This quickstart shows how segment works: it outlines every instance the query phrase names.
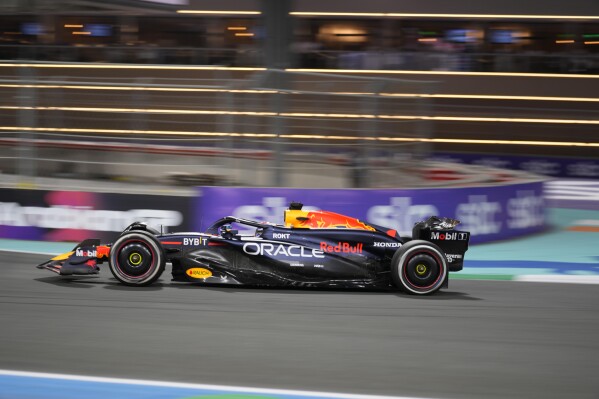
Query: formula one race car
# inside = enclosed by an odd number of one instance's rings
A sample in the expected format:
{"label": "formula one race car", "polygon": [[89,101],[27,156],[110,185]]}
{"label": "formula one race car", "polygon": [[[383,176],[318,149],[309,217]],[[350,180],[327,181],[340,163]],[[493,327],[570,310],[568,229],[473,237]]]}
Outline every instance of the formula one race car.
{"label": "formula one race car", "polygon": [[[461,271],[470,236],[469,232],[453,230],[460,222],[454,219],[433,217],[415,224],[412,237],[400,237],[395,230],[365,223],[357,219],[326,211],[303,211],[301,203],[292,203],[284,214],[285,225],[253,221],[230,216],[218,220],[203,233],[176,233],[162,234],[143,223],[133,223],[125,229],[113,244],[101,245],[98,239],[88,239],[76,246],[73,251],[53,258],[37,267],[50,270],[61,275],[87,275],[99,273],[99,264],[107,261],[111,272],[118,281],[128,286],[146,286],[156,281],[164,271],[166,263],[171,263],[173,281],[258,286],[283,286],[361,288],[383,288],[396,287],[412,294],[429,294],[448,286],[448,271]],[[239,235],[236,224],[254,229],[253,235]]]}

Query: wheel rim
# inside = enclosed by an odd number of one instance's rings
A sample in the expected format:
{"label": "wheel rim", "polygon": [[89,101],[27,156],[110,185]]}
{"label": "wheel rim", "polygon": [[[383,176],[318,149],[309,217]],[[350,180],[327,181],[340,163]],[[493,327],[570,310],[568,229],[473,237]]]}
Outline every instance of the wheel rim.
{"label": "wheel rim", "polygon": [[129,280],[137,280],[142,279],[152,272],[155,267],[155,260],[156,258],[154,250],[143,241],[135,239],[131,239],[121,244],[116,250],[117,255],[115,265],[118,272]]}
{"label": "wheel rim", "polygon": [[438,283],[440,278],[443,273],[443,266],[437,262],[436,258],[432,253],[424,252],[418,252],[408,259],[403,271],[405,281],[413,288],[420,291],[425,291],[433,287]]}

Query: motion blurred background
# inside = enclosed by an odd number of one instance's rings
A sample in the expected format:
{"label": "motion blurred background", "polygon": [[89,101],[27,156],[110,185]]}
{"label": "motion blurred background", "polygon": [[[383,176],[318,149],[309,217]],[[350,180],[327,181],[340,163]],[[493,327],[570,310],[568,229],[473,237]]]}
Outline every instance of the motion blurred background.
{"label": "motion blurred background", "polygon": [[0,3],[0,94],[0,166],[5,180],[31,182],[31,177],[59,177],[173,185],[226,185],[316,187],[391,187],[426,184],[428,170],[413,166],[432,159],[455,161],[526,170],[552,176],[598,177],[596,113],[599,100],[594,96],[599,70],[599,5],[583,1],[538,1],[464,2],[422,1],[292,1],[108,0],[59,0],[55,1],[11,0]]}

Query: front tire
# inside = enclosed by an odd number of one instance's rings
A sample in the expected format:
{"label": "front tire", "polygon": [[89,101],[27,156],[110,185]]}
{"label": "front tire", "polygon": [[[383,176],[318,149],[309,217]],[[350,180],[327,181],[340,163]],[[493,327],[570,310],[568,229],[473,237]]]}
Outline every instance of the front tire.
{"label": "front tire", "polygon": [[111,246],[109,267],[114,277],[120,282],[129,286],[146,286],[151,284],[157,280],[165,270],[165,257],[161,246],[157,239],[151,235],[139,232],[131,232],[125,234],[118,238],[116,242]]}
{"label": "front tire", "polygon": [[445,255],[440,248],[436,245],[427,241],[419,240],[415,240],[409,242],[401,247],[394,255],[391,262],[391,273],[393,282],[397,287],[410,294],[423,295],[431,294],[439,290],[443,285],[447,276],[448,269]]}

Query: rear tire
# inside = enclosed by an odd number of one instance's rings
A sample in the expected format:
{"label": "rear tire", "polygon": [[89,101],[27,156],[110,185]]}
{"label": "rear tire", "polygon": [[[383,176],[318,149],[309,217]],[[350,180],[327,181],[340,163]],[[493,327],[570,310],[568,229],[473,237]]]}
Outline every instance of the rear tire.
{"label": "rear tire", "polygon": [[394,255],[391,262],[391,269],[392,281],[397,287],[410,294],[423,295],[431,294],[437,291],[443,286],[446,279],[448,270],[447,265],[446,258],[442,250],[436,245],[427,241],[419,240],[413,240],[402,246]]}
{"label": "rear tire", "polygon": [[157,280],[165,270],[165,258],[160,242],[153,236],[147,233],[134,231],[126,233],[119,237],[111,247],[109,267],[114,277],[120,282],[129,286],[146,286],[151,284]]}

